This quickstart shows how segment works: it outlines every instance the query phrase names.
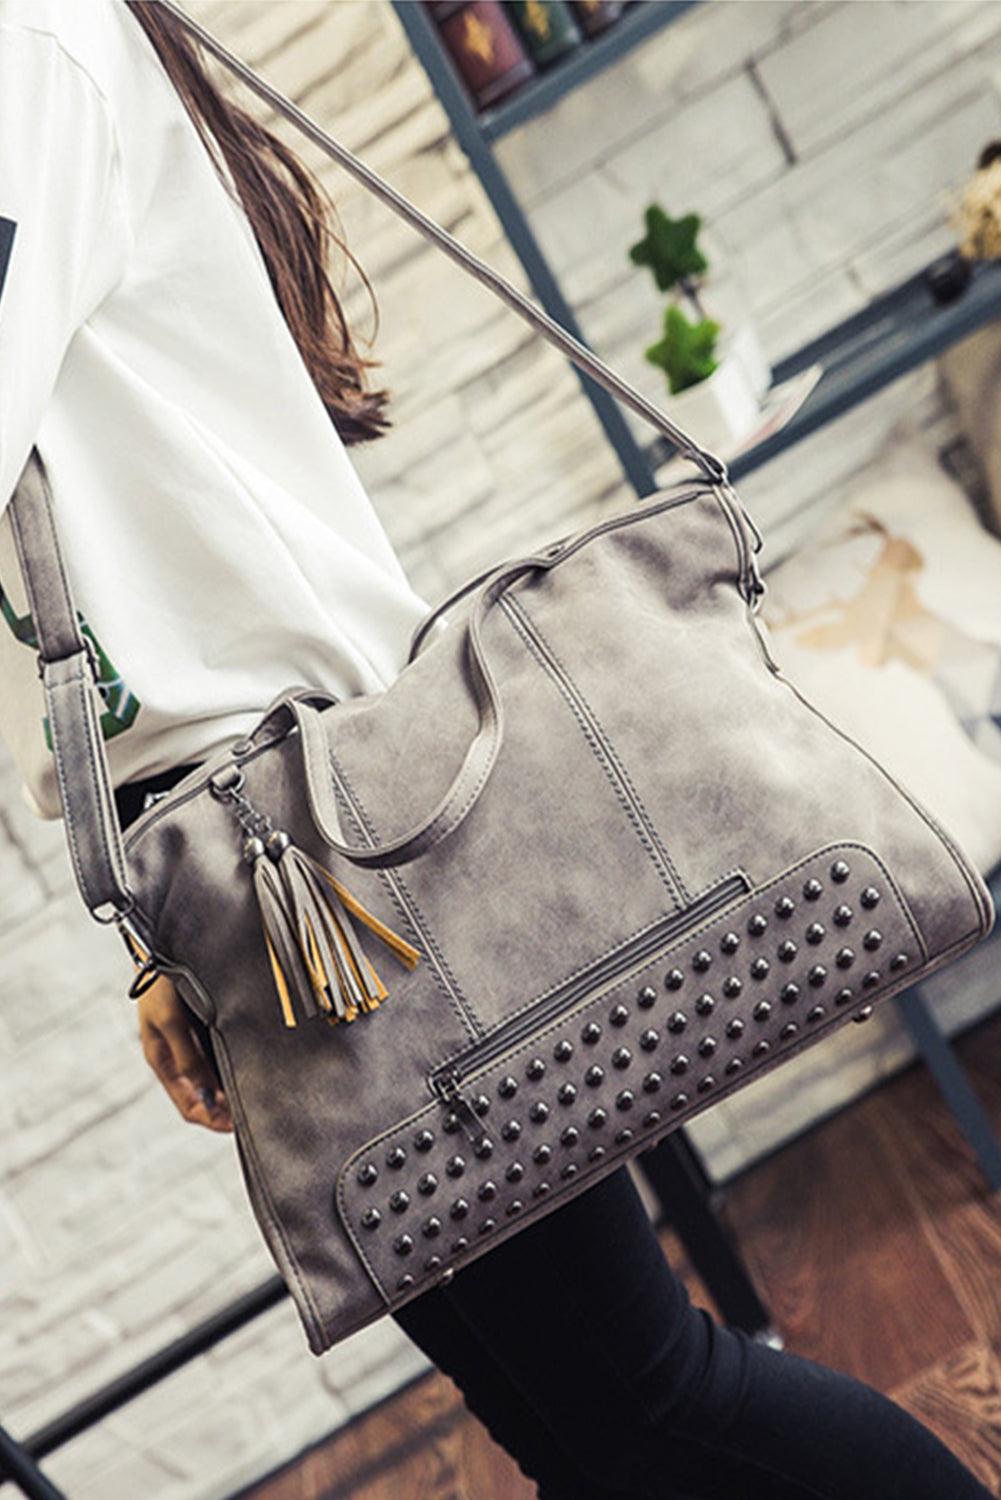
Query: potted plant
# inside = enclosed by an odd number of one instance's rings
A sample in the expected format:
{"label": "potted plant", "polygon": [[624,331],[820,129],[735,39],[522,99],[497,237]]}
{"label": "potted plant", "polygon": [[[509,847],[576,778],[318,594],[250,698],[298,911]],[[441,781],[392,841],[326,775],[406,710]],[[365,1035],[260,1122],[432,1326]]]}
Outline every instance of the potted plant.
{"label": "potted plant", "polygon": [[[752,329],[746,326],[725,337],[719,323],[707,315],[700,295],[702,278],[710,265],[697,240],[703,223],[695,212],[674,219],[656,202],[645,211],[645,235],[628,250],[632,263],[649,268],[658,291],[677,294],[665,308],[661,337],[644,351],[648,361],[664,371],[670,392],[665,405],[670,416],[708,447],[730,449],[750,432],[760,417],[760,400],[770,383],[770,373]],[[686,304],[694,317],[687,317],[682,304]]]}

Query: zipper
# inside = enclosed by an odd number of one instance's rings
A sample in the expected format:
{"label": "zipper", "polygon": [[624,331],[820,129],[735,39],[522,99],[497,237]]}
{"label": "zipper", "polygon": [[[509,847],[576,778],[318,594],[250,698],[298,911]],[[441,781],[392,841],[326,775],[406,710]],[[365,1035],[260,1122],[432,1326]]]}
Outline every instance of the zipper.
{"label": "zipper", "polygon": [[728,877],[682,910],[670,914],[621,948],[595,962],[530,1007],[460,1053],[430,1075],[430,1087],[435,1096],[454,1113],[463,1129],[477,1143],[487,1133],[462,1086],[471,1076],[585,998],[596,986],[611,984],[661,950],[670,940],[676,940],[750,890],[746,878],[738,874]]}

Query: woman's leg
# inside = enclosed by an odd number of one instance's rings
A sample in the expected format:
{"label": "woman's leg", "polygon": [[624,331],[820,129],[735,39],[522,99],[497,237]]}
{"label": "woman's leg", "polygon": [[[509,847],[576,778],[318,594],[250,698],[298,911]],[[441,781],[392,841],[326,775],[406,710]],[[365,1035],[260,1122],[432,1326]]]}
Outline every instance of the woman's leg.
{"label": "woman's leg", "polygon": [[[697,1500],[925,1500],[992,1500],[987,1490],[928,1429],[870,1386],[809,1360],[756,1343],[738,1330],[722,1327],[692,1303],[665,1259],[629,1173],[623,1168],[458,1273],[451,1284],[419,1299],[396,1315],[437,1362],[432,1298],[451,1308],[445,1353],[471,1406],[549,1497],[628,1494],[666,1500],[681,1494]],[[586,1475],[592,1489],[573,1488],[572,1467]]]}

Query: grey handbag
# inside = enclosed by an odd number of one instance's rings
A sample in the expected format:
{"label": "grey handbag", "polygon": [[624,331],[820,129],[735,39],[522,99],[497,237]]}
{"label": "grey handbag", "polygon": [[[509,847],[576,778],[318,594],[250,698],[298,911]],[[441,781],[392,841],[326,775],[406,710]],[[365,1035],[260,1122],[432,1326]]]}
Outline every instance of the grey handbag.
{"label": "grey handbag", "polygon": [[[995,920],[988,888],[954,841],[878,763],[818,712],[776,668],[757,612],[759,539],[720,462],[312,125],[313,137],[678,446],[697,468],[695,478],[474,580],[421,623],[405,668],[386,691],[341,702],[310,687],[291,688],[263,711],[254,732],[187,775],[121,836],[109,787],[93,669],[60,563],[43,463],[33,452],[14,498],[12,520],[36,629],[70,852],[85,903],[97,919],[116,923],[139,966],[133,993],[164,972],[209,1030],[234,1117],[238,1152],[251,1204],[316,1354],[505,1241],[714,1103],[974,946]],[[257,79],[254,85],[299,124],[306,118]],[[248,72],[191,22],[214,52]]]}

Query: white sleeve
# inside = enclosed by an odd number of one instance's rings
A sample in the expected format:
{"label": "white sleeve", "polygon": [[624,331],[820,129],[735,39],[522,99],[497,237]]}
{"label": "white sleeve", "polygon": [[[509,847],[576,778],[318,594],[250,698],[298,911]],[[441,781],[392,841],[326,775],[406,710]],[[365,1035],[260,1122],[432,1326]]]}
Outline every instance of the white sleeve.
{"label": "white sleeve", "polygon": [[29,453],[70,340],[120,278],[128,262],[131,242],[116,134],[107,102],[87,72],[67,53],[53,34],[27,26],[0,24],[0,511],[6,506]]}

